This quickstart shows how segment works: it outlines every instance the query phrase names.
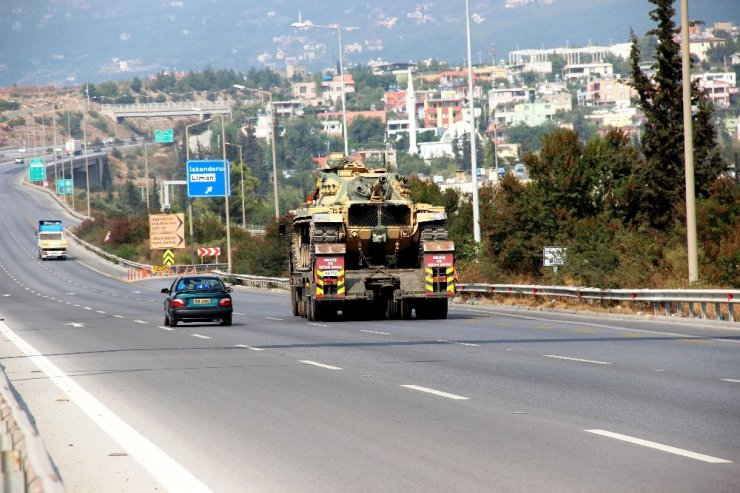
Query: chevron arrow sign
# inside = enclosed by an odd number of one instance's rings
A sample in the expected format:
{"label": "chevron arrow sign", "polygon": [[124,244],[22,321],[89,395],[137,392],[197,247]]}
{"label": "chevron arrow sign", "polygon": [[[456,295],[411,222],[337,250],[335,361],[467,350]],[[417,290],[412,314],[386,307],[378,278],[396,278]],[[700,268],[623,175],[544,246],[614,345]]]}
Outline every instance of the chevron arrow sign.
{"label": "chevron arrow sign", "polygon": [[163,265],[170,267],[174,264],[174,255],[172,251],[168,249],[164,251],[163,258]]}
{"label": "chevron arrow sign", "polygon": [[202,257],[205,256],[218,256],[222,253],[221,252],[219,247],[210,247],[206,248],[198,248],[198,256]]}

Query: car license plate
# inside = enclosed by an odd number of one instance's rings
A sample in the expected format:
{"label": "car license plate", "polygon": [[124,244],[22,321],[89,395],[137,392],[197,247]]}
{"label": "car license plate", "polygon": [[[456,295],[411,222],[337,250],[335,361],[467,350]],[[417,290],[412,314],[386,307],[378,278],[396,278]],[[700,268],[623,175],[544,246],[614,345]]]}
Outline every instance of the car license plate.
{"label": "car license plate", "polygon": [[211,300],[209,299],[193,299],[193,304],[202,305],[206,304],[210,304]]}

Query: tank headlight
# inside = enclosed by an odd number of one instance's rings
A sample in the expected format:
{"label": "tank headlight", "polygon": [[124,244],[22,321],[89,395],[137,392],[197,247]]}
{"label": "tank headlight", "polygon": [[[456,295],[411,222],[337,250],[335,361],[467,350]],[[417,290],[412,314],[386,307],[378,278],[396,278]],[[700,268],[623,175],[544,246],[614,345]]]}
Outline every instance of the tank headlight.
{"label": "tank headlight", "polygon": [[408,230],[402,230],[401,235],[403,237],[408,237],[409,235],[409,234]]}
{"label": "tank headlight", "polygon": [[358,234],[359,233],[355,230],[354,229],[351,233],[351,237],[353,238],[357,238]]}

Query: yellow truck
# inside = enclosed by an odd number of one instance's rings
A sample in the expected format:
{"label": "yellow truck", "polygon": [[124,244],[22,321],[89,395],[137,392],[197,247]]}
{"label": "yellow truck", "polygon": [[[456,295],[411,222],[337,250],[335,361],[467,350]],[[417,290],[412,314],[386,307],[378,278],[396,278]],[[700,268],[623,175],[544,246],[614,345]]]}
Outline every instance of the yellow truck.
{"label": "yellow truck", "polygon": [[66,261],[68,244],[65,237],[64,228],[62,220],[39,220],[38,229],[36,233],[38,244],[38,258],[42,260],[49,258],[60,258]]}

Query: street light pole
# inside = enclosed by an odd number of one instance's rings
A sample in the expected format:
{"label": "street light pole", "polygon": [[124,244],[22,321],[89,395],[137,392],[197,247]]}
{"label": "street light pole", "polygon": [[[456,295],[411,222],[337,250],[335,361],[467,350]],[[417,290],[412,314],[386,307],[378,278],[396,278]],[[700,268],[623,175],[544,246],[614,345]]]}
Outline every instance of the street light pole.
{"label": "street light pole", "polygon": [[[193,215],[192,200],[189,196],[188,199],[189,231],[190,240],[191,260],[191,264],[195,265],[194,236]],[[189,128],[210,122],[212,121],[212,119],[208,119],[189,125],[187,125],[185,129],[185,139],[186,159],[186,163],[190,160],[189,153]]]}
{"label": "street light pole", "polygon": [[477,170],[476,140],[475,135],[476,131],[475,124],[473,84],[472,56],[470,26],[469,0],[466,0],[466,21],[467,43],[468,79],[469,104],[470,135],[470,147],[472,183],[473,230],[475,243],[479,244],[481,240],[479,209],[479,196]]}
{"label": "street light pole", "polygon": [[339,58],[341,85],[342,117],[344,148],[344,153],[349,158],[348,135],[346,108],[346,92],[343,63],[343,55],[342,30],[347,30],[352,28],[344,27],[339,24],[323,25],[319,25],[308,22],[299,21],[291,24],[291,26],[300,29],[311,29],[316,28],[336,30],[338,35],[339,49]]}
{"label": "street light pole", "polygon": [[695,180],[691,93],[689,34],[688,0],[681,0],[681,45],[682,67],[683,112],[684,142],[685,180],[686,209],[687,213],[687,246],[688,268],[688,279],[690,283],[696,283],[699,279],[696,213]]}
{"label": "street light pole", "polygon": [[243,159],[242,146],[240,145],[229,143],[227,141],[226,145],[237,147],[239,151],[240,167],[241,196],[242,208],[242,220],[243,228],[246,229],[246,218],[245,203],[244,180],[244,174],[243,172],[244,168]]}
{"label": "street light pole", "polygon": [[226,154],[225,125],[225,120],[223,114],[219,114],[218,116],[221,120],[221,128],[222,152],[224,169],[225,189],[225,212],[226,226],[227,248],[227,271],[230,275],[232,272],[231,242],[230,233],[230,223],[229,200],[229,196],[231,187],[230,180],[230,173],[227,165]]}
{"label": "street light pole", "polygon": [[86,134],[86,112],[87,111],[83,110],[83,123],[82,121],[83,129],[84,148],[85,156],[85,164],[86,186],[87,210],[87,217],[90,218],[91,216],[90,203],[90,192],[89,169],[89,165],[88,146]]}
{"label": "street light pole", "polygon": [[261,89],[251,88],[236,84],[232,86],[238,90],[257,92],[255,93],[267,95],[270,108],[271,138],[272,156],[273,178],[275,218],[280,218],[279,201],[279,192],[277,166],[276,151],[276,137],[277,125],[273,101],[272,93]]}

